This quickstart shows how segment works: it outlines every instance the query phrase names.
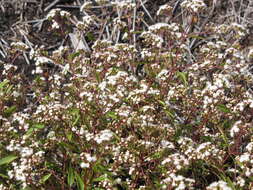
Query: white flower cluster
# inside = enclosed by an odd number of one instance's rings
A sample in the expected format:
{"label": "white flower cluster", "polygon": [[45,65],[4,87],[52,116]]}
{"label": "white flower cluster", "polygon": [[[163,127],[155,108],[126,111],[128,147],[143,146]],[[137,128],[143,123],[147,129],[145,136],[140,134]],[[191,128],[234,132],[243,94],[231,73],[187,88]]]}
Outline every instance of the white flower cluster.
{"label": "white flower cluster", "polygon": [[91,163],[94,162],[96,162],[97,158],[96,156],[91,156],[91,154],[87,153],[81,153],[80,156],[82,160],[87,160],[85,162],[81,162],[80,165],[81,168],[89,168]]}
{"label": "white flower cluster", "polygon": [[207,143],[203,143],[199,145],[198,145],[195,151],[196,157],[196,159],[207,161],[207,160],[214,155],[216,155],[216,160],[219,160],[217,161],[222,162],[225,154],[225,152],[219,149],[214,145],[209,142],[205,142]]}
{"label": "white flower cluster", "polygon": [[166,15],[171,13],[171,12],[173,8],[174,7],[169,6],[171,5],[165,4],[161,6],[160,6],[156,14],[159,15],[165,15],[166,13]]}
{"label": "white flower cluster", "polygon": [[90,1],[86,1],[86,3],[85,1],[81,7],[80,6],[80,11],[83,12],[85,12],[85,10],[90,8],[92,6],[92,2]]}
{"label": "white flower cluster", "polygon": [[59,101],[55,100],[56,101],[51,101],[50,104],[44,105],[39,105],[36,110],[34,114],[37,115],[38,119],[38,122],[45,122],[49,120],[49,118],[53,118],[57,121],[58,121],[64,118],[65,120],[68,117],[64,111],[70,107],[72,106],[72,104],[66,105],[61,104]]}
{"label": "white flower cluster", "polygon": [[113,3],[111,4],[121,9],[128,9],[130,10],[136,7],[136,6],[135,2],[134,4],[132,0],[115,0],[115,1],[110,3]]}
{"label": "white flower cluster", "polygon": [[[180,30],[180,25],[178,23],[174,23],[174,22],[169,24],[165,23],[157,23],[148,27],[149,31],[155,34],[162,35],[163,38],[169,38],[170,40],[175,40],[175,41],[173,41],[173,44],[177,44],[181,46],[183,45],[182,38],[182,32]],[[171,53],[173,52],[168,52]],[[175,39],[178,39],[176,40]]]}
{"label": "white flower cluster", "polygon": [[165,140],[163,140],[160,142],[161,148],[165,148],[163,149],[167,148],[170,149],[174,149],[175,147],[173,143],[169,141]]}
{"label": "white flower cluster", "polygon": [[110,45],[111,47],[112,41],[108,40],[96,40],[93,45],[92,48],[95,52],[99,52],[103,49],[105,49],[109,47]]}
{"label": "white flower cluster", "polygon": [[4,68],[2,72],[3,75],[7,75],[10,71],[16,71],[17,70],[17,66],[10,64],[4,64]]}
{"label": "white flower cluster", "polygon": [[240,24],[236,23],[232,23],[231,26],[234,30],[235,31],[236,31],[239,37],[242,37],[246,35],[247,34],[247,30],[246,27]]}
{"label": "white flower cluster", "polygon": [[232,188],[228,186],[228,184],[226,182],[222,181],[217,181],[219,182],[214,182],[207,187],[207,190],[232,190]]}
{"label": "white flower cluster", "polygon": [[186,0],[181,3],[181,7],[186,9],[190,11],[190,12],[197,13],[198,13],[206,7],[206,5],[203,0]]}
{"label": "white flower cluster", "polygon": [[5,184],[0,184],[0,190],[8,190],[9,188],[5,186],[3,185]]}
{"label": "white flower cluster", "polygon": [[129,100],[130,100],[136,104],[137,104],[141,101],[143,96],[147,94],[152,95],[159,94],[159,90],[153,89],[153,88],[148,86],[148,85],[145,81],[141,81],[139,88],[137,88],[129,93],[128,97],[126,98]]}
{"label": "white flower cluster", "polygon": [[214,29],[217,34],[223,34],[221,35],[227,34],[232,31],[234,31],[236,35],[235,36],[235,37],[240,39],[240,38],[244,36],[248,33],[246,27],[243,25],[236,23],[231,23],[230,25],[226,24],[222,24],[215,27],[215,29]]}
{"label": "white flower cluster", "polygon": [[[123,21],[119,18],[115,18],[113,21],[113,24],[117,26],[119,26],[117,27],[121,29],[127,26],[127,23]],[[126,32],[125,34],[127,34]]]}
{"label": "white flower cluster", "polygon": [[29,49],[29,46],[28,45],[24,43],[19,41],[20,42],[13,42],[11,43],[11,47],[13,47],[19,50],[23,50],[24,51]]}
{"label": "white flower cluster", "polygon": [[36,69],[31,72],[34,74],[39,74],[43,73],[43,69],[42,68],[43,64],[49,63],[53,63],[53,62],[52,60],[48,58],[43,56],[38,56],[40,57],[35,57],[34,59],[35,61]]}
{"label": "white flower cluster", "polygon": [[213,159],[215,156],[215,160],[221,163],[223,160],[225,153],[223,150],[221,150],[214,145],[209,142],[203,143],[198,145],[195,143],[189,138],[181,138],[177,141],[180,145],[180,147],[184,153],[187,157],[188,160],[202,160],[207,162],[211,161],[210,162],[214,161]]}
{"label": "white flower cluster", "polygon": [[253,48],[252,46],[249,50],[248,55],[247,55],[249,60],[253,58]]}
{"label": "white flower cluster", "polygon": [[240,132],[240,126],[242,123],[242,121],[240,120],[236,122],[235,122],[233,126],[230,130],[230,135],[231,137],[235,137],[237,134],[238,133]]}
{"label": "white flower cluster", "polygon": [[29,184],[26,183],[30,180],[27,179],[31,176],[29,176],[29,172],[31,171],[33,166],[37,163],[41,162],[43,157],[44,157],[44,153],[45,152],[41,151],[34,153],[34,149],[30,147],[27,147],[23,146],[24,142],[18,143],[13,140],[11,140],[10,144],[5,148],[9,151],[18,151],[20,155],[21,158],[20,158],[19,162],[12,162],[12,165],[13,169],[8,171],[8,176],[9,174],[10,179],[14,179],[21,182],[22,186],[25,187]]}
{"label": "white flower cluster", "polygon": [[162,165],[167,165],[170,169],[170,171],[174,173],[181,169],[186,167],[190,164],[188,158],[185,157],[185,156],[178,153],[174,153],[174,154],[169,155],[166,159],[161,162]]}
{"label": "white flower cluster", "polygon": [[253,166],[252,168],[253,162],[253,143],[251,142],[246,146],[245,151],[243,154],[239,155],[235,158],[238,163],[239,166],[242,170],[244,175],[248,177],[252,177],[253,175]]}
{"label": "white flower cluster", "polygon": [[60,46],[58,49],[53,51],[53,57],[56,57],[54,58],[59,57],[60,57],[64,55],[64,53],[66,53],[67,52],[69,48],[66,46]]}
{"label": "white flower cluster", "polygon": [[152,45],[150,46],[157,48],[161,48],[164,41],[161,37],[157,35],[150,32],[150,31],[146,31],[144,32],[139,36],[143,38],[144,38],[144,42],[148,45]]}
{"label": "white flower cluster", "polygon": [[159,82],[166,81],[168,79],[169,73],[170,71],[168,69],[164,69],[160,71],[156,77],[156,78]]}
{"label": "white flower cluster", "polygon": [[[21,130],[27,131],[29,127],[29,124],[25,121],[29,119],[29,114],[20,112],[15,113],[13,115],[13,119],[14,117],[13,121],[18,122],[19,126],[18,124],[18,129]],[[11,129],[14,131],[17,129]]]}
{"label": "white flower cluster", "polygon": [[54,19],[54,16],[55,18],[58,14],[62,17],[70,17],[70,13],[66,11],[64,11],[60,9],[53,9],[47,14],[46,18],[49,19]]}
{"label": "white flower cluster", "polygon": [[95,23],[95,22],[92,16],[87,15],[83,17],[83,21],[78,21],[76,25],[78,29],[84,30],[89,29],[92,24]]}
{"label": "white flower cluster", "polygon": [[29,173],[27,171],[31,170],[32,168],[31,162],[30,164],[27,159],[22,159],[20,160],[20,164],[19,166],[17,162],[13,162],[12,165],[14,169],[13,170],[9,170],[8,173],[10,179],[16,179],[16,180],[21,182],[22,186],[25,187],[28,185],[27,182],[27,178],[29,177]]}
{"label": "white flower cluster", "polygon": [[155,33],[161,30],[165,30],[169,29],[169,24],[165,23],[156,23],[156,24],[149,26],[148,30],[149,28],[149,32],[150,31]]}
{"label": "white flower cluster", "polygon": [[203,101],[204,105],[204,109],[209,108],[207,107],[213,108],[214,104],[218,103],[221,99],[226,99],[224,89],[226,88],[230,88],[231,86],[229,79],[230,76],[225,74],[214,74],[214,79],[213,83],[209,82],[206,83],[206,87],[203,89],[202,94],[204,98]]}
{"label": "white flower cluster", "polygon": [[106,130],[99,131],[101,132],[95,136],[94,140],[99,144],[103,143],[105,141],[110,141],[112,139],[113,135],[114,135],[112,131],[108,129],[104,129]]}
{"label": "white flower cluster", "polygon": [[[195,182],[195,180],[189,178],[185,178],[185,177],[181,175],[177,175],[174,173],[170,173],[167,178],[166,178],[162,181],[164,184],[168,184],[168,188],[169,187],[173,187],[173,189],[178,190],[187,190],[185,189],[193,190],[193,185]],[[167,186],[165,186],[165,190],[167,187]]]}
{"label": "white flower cluster", "polygon": [[62,18],[70,18],[71,14],[69,12],[56,8],[58,9],[53,9],[47,14],[46,19],[51,21],[53,22],[52,27],[54,29],[59,29],[60,27],[60,25],[57,21],[56,17],[59,16]]}
{"label": "white flower cluster", "polygon": [[46,57],[41,57],[43,56],[39,57],[36,57],[35,60],[36,60],[35,65],[38,66],[44,63],[48,63],[52,62],[52,60]]}

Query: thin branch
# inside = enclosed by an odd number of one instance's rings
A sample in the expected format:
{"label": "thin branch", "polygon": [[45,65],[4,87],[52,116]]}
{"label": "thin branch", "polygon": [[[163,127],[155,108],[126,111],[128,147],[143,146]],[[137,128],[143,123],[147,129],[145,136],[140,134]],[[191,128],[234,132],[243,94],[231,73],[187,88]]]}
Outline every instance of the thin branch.
{"label": "thin branch", "polygon": [[58,3],[61,1],[59,0],[54,0],[52,3],[47,6],[44,10],[45,12],[52,8],[53,7]]}
{"label": "thin branch", "polygon": [[174,18],[177,10],[178,9],[180,5],[182,0],[178,0],[175,4],[174,8],[173,6],[172,14],[172,18]]}
{"label": "thin branch", "polygon": [[155,22],[153,18],[150,14],[149,12],[144,5],[145,4],[141,1],[143,0],[140,0],[141,4],[141,5],[146,13],[152,21],[152,22],[156,23]]}
{"label": "thin branch", "polygon": [[136,35],[134,31],[135,31],[136,15],[137,9],[135,5],[134,9],[134,13],[133,22],[133,26],[132,31],[134,32],[133,35],[134,47],[136,47]]}
{"label": "thin branch", "polygon": [[[199,32],[201,32],[206,24],[210,21],[209,20],[213,15],[215,8],[215,4],[213,4],[212,9],[210,13],[199,28]],[[197,41],[198,41],[197,38],[194,38],[190,44],[190,50],[192,51],[193,48]]]}

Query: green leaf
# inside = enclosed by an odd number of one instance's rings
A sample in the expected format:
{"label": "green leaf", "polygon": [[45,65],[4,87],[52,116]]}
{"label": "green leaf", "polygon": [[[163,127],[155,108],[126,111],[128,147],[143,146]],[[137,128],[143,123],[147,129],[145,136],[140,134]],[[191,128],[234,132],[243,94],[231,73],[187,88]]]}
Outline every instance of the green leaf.
{"label": "green leaf", "polygon": [[41,178],[40,183],[44,183],[50,178],[52,174],[50,174],[52,173],[48,174],[42,177],[42,180]]}
{"label": "green leaf", "polygon": [[101,176],[97,178],[96,178],[92,181],[96,182],[99,182],[104,181],[109,179],[106,175],[102,175],[104,176]]}
{"label": "green leaf", "polygon": [[34,130],[34,128],[29,128],[27,132],[25,134],[26,138],[30,137],[32,134]]}
{"label": "green leaf", "polygon": [[166,106],[165,102],[164,102],[160,100],[157,101],[163,106],[166,107]]}
{"label": "green leaf", "polygon": [[8,117],[12,115],[16,110],[16,106],[12,106],[7,108],[4,110],[4,116]]}
{"label": "green leaf", "polygon": [[0,172],[0,177],[8,179],[9,177],[8,176],[1,173]]}
{"label": "green leaf", "polygon": [[76,57],[80,55],[80,52],[76,52],[71,54],[70,53],[69,58],[72,60]]}
{"label": "green leaf", "polygon": [[176,73],[179,78],[181,79],[185,86],[189,85],[188,84],[187,79],[187,73],[183,72],[179,72],[179,71]]}
{"label": "green leaf", "polygon": [[151,158],[156,159],[157,159],[161,158],[162,154],[162,152],[158,152],[154,153],[152,156],[151,154]]}
{"label": "green leaf", "polygon": [[19,157],[12,155],[10,155],[6,157],[0,159],[0,165],[8,164],[14,160],[18,158]]}
{"label": "green leaf", "polygon": [[7,88],[6,92],[4,93],[9,94],[10,94],[13,87],[13,85],[9,85]]}
{"label": "green leaf", "polygon": [[194,34],[190,34],[188,37],[188,39],[191,38],[193,38],[205,40],[205,38],[201,36],[198,36]]}
{"label": "green leaf", "polygon": [[70,141],[72,141],[73,133],[71,132],[67,132],[66,135],[67,139]]}
{"label": "green leaf", "polygon": [[75,177],[74,179],[74,171],[72,167],[69,167],[68,171],[67,182],[70,188],[72,185],[73,185]]}
{"label": "green leaf", "polygon": [[80,114],[78,113],[74,122],[73,121],[73,126],[75,126],[78,122],[80,119]]}
{"label": "green leaf", "polygon": [[229,177],[226,176],[221,174],[220,176],[224,182],[225,181],[228,185],[228,186],[232,188],[232,190],[237,190],[234,184]]}
{"label": "green leaf", "polygon": [[26,137],[27,138],[32,135],[32,133],[38,129],[42,129],[46,126],[44,124],[36,123],[38,124],[34,124],[31,128],[29,128],[25,135]]}
{"label": "green leaf", "polygon": [[77,148],[71,144],[63,142],[60,142],[59,145],[65,149],[68,150],[68,149],[73,151],[77,151]]}
{"label": "green leaf", "polygon": [[9,83],[9,82],[10,81],[5,79],[4,81],[0,83],[0,89],[1,89]]}
{"label": "green leaf", "polygon": [[225,113],[229,113],[232,111],[223,104],[219,104],[218,106],[217,104],[217,108],[220,112],[221,111]]}
{"label": "green leaf", "polygon": [[94,33],[88,32],[87,31],[86,36],[89,41],[95,41],[95,36],[92,34]]}
{"label": "green leaf", "polygon": [[95,74],[97,82],[99,82],[100,84],[101,80],[100,73],[99,72],[95,72]]}
{"label": "green leaf", "polygon": [[106,113],[106,116],[112,118],[113,119],[117,119],[117,116],[115,112],[111,111],[110,111]]}
{"label": "green leaf", "polygon": [[46,126],[43,124],[38,124],[40,123],[36,124],[35,123],[34,128],[41,129],[42,129]]}
{"label": "green leaf", "polygon": [[164,111],[169,118],[174,119],[175,116],[174,116],[173,112],[172,112],[168,110],[164,110]]}
{"label": "green leaf", "polygon": [[78,190],[84,190],[84,183],[81,177],[80,176],[76,171],[75,173],[75,177],[77,184]]}

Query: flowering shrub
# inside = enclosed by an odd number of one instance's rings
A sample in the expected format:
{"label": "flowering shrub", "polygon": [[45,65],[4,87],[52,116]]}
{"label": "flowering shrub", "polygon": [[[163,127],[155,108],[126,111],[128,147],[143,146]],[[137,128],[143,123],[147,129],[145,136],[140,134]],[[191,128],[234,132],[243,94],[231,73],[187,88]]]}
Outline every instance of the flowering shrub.
{"label": "flowering shrub", "polygon": [[[145,27],[141,21],[134,15],[138,13],[137,9],[145,5],[129,1],[97,1],[97,6],[104,12],[110,10],[119,15],[111,20],[100,34],[94,32],[95,40],[90,39],[91,51],[84,49],[76,50],[67,46],[62,46],[50,53],[45,47],[30,47],[21,42],[13,43],[10,48],[10,54],[15,57],[23,53],[29,54],[33,63],[29,77],[20,71],[20,67],[10,62],[1,62],[2,71],[0,86],[0,189],[153,189],[188,190],[188,189],[227,190],[252,188],[253,176],[252,160],[253,156],[252,122],[253,106],[252,82],[253,78],[249,59],[252,55],[253,49],[249,47],[247,55],[238,41],[249,34],[247,27],[238,23],[217,25],[207,24],[201,32],[190,31],[183,26],[183,22],[158,22]],[[92,13],[93,3],[88,1],[79,9],[85,15],[81,21],[75,21],[70,13],[59,9],[51,10],[45,19],[52,24],[50,30],[67,36],[71,25],[79,34],[90,33],[92,29],[103,25],[103,19]],[[181,6],[192,14],[200,14],[208,8],[204,1],[186,0]],[[172,6],[167,4],[161,6],[155,15],[158,17],[164,14],[172,15]],[[190,43],[197,39],[201,39],[199,44],[193,48]]]}

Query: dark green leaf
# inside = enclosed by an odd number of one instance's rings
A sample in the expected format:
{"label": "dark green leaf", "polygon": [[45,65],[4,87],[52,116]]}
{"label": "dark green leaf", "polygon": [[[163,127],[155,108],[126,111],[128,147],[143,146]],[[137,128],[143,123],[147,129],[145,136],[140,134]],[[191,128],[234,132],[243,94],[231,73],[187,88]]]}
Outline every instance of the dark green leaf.
{"label": "dark green leaf", "polygon": [[67,132],[66,135],[67,138],[70,142],[72,140],[73,134],[72,132]]}
{"label": "dark green leaf", "polygon": [[12,155],[10,155],[6,157],[0,159],[0,165],[8,164],[14,160],[18,158],[19,157]]}
{"label": "dark green leaf", "polygon": [[99,177],[94,179],[93,181],[95,182],[99,182],[103,181],[108,180],[108,177],[104,175],[105,176],[101,176]]}
{"label": "dark green leaf", "polygon": [[16,106],[10,106],[12,107],[8,107],[8,108],[4,110],[4,116],[8,117],[12,115],[10,114],[13,114],[16,110]]}
{"label": "dark green leaf", "polygon": [[198,39],[205,40],[205,38],[201,36],[198,36],[194,34],[192,34],[187,37],[189,38],[194,38]]}
{"label": "dark green leaf", "polygon": [[25,135],[27,137],[31,136],[34,130],[34,128],[29,128]]}
{"label": "dark green leaf", "polygon": [[87,31],[86,36],[89,41],[95,41],[95,36],[92,34],[94,33],[88,32]]}
{"label": "dark green leaf", "polygon": [[218,106],[217,104],[217,109],[225,113],[230,113],[231,112],[229,108],[228,108],[223,104],[219,104]]}
{"label": "dark green leaf", "polygon": [[106,113],[106,116],[113,119],[117,119],[117,116],[115,112],[111,111],[110,111]]}
{"label": "dark green leaf", "polygon": [[13,85],[10,85],[7,87],[6,94],[10,94],[13,87]]}
{"label": "dark green leaf", "polygon": [[70,187],[73,185],[74,181],[74,171],[72,167],[69,167],[68,171],[67,182]]}
{"label": "dark green leaf", "polygon": [[78,189],[79,190],[84,190],[84,183],[81,177],[80,176],[76,171],[75,173],[75,178],[77,183]]}
{"label": "dark green leaf", "polygon": [[185,86],[189,85],[188,84],[187,79],[187,73],[183,72],[177,72],[177,76],[181,79]]}
{"label": "dark green leaf", "polygon": [[78,113],[76,117],[74,123],[73,121],[73,126],[75,126],[78,122],[80,119],[80,114]]}
{"label": "dark green leaf", "polygon": [[50,178],[52,174],[50,174],[52,173],[48,174],[42,177],[42,180],[41,178],[40,183],[44,183]]}
{"label": "dark green leaf", "polygon": [[64,148],[67,149],[69,149],[73,151],[76,151],[78,149],[76,147],[68,143],[62,142],[60,142],[59,145]]}
{"label": "dark green leaf", "polygon": [[0,83],[0,89],[7,85],[9,82],[9,80],[4,80],[4,81]]}
{"label": "dark green leaf", "polygon": [[9,177],[6,175],[0,173],[0,177],[8,179]]}
{"label": "dark green leaf", "polygon": [[76,52],[71,54],[70,53],[69,58],[72,60],[76,57],[80,55],[80,52]]}
{"label": "dark green leaf", "polygon": [[38,124],[40,123],[36,124],[35,123],[34,128],[40,129],[43,129],[45,127],[44,124]]}

